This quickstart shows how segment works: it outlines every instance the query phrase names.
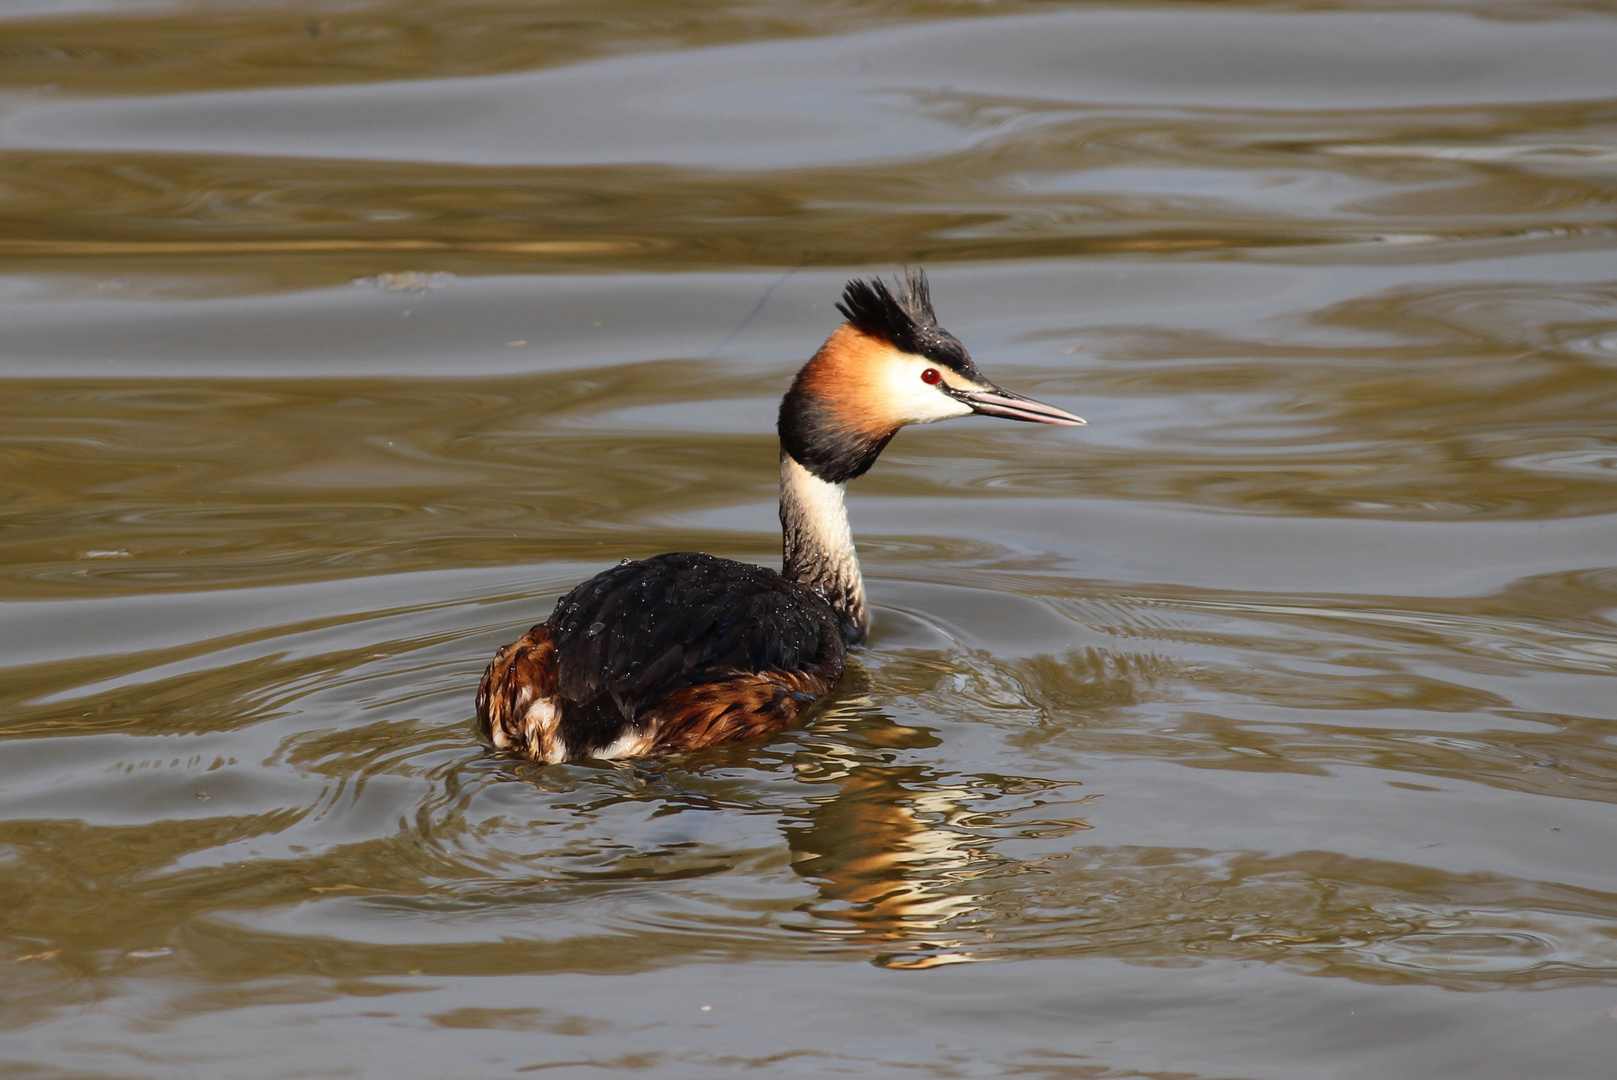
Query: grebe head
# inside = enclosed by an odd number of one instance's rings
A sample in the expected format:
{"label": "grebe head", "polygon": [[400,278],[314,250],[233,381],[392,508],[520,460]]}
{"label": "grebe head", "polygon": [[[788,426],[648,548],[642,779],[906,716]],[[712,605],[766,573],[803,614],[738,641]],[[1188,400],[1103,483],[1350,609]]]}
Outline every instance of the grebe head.
{"label": "grebe head", "polygon": [[819,479],[838,484],[864,474],[900,427],[975,414],[1063,426],[1083,425],[1086,421],[1068,412],[1003,389],[983,376],[962,344],[936,321],[924,272],[915,269],[895,291],[881,281],[850,280],[837,307],[846,318],[799,373],[782,402],[778,427],[783,449]]}

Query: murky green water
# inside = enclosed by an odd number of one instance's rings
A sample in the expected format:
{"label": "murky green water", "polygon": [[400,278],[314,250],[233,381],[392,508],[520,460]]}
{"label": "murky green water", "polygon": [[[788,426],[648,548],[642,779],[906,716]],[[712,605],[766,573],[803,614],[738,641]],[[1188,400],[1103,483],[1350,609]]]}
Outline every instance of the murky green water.
{"label": "murky green water", "polygon": [[[962,2],[134,4],[7,5],[0,33],[0,1071],[20,1077],[959,1076],[1222,1078],[1604,1077],[1617,1059],[1617,42],[1617,10],[1600,3],[991,4]],[[974,420],[903,433],[850,499],[878,623],[832,709],[770,743],[648,764],[539,768],[491,757],[473,737],[471,695],[485,660],[574,582],[621,558],[683,548],[776,560],[773,412],[788,376],[830,330],[842,281],[912,263],[930,268],[940,313],[992,376],[1091,419],[1075,433]]]}

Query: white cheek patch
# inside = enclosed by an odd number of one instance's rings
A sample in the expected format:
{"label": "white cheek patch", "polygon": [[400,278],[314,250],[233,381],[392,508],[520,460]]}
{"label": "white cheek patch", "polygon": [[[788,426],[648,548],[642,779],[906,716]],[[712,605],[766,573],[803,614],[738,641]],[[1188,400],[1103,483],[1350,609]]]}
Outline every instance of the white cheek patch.
{"label": "white cheek patch", "polygon": [[922,374],[930,368],[938,371],[946,380],[949,376],[939,365],[923,357],[899,353],[886,365],[884,384],[885,406],[904,424],[928,423],[968,415],[974,410],[947,394],[939,385],[930,384],[923,380]]}

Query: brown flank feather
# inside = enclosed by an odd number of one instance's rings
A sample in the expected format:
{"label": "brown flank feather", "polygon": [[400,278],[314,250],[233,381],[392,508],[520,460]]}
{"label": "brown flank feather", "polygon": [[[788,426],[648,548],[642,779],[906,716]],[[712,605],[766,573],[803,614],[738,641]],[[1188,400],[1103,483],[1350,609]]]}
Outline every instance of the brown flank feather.
{"label": "brown flank feather", "polygon": [[535,702],[555,699],[557,680],[554,645],[546,624],[537,624],[519,640],[500,649],[484,674],[477,693],[476,708],[485,735],[496,747],[514,749],[537,760],[545,760],[556,725],[555,717],[544,723],[539,716],[529,717]]}
{"label": "brown flank feather", "polygon": [[829,692],[835,681],[809,671],[789,672],[774,670],[758,673],[741,674],[727,680],[695,685],[671,694],[657,709],[653,753],[676,753],[736,741],[757,739],[789,727],[813,701]]}
{"label": "brown flank feather", "polygon": [[[835,680],[818,673],[771,670],[760,673],[743,673],[724,680],[691,686],[674,693],[657,706],[629,755],[678,753],[731,742],[757,739],[790,727],[810,704],[830,691]],[[558,698],[555,648],[546,625],[540,623],[519,640],[500,649],[483,676],[475,702],[483,733],[497,748],[510,749],[538,761],[551,760],[561,716],[568,704]],[[625,735],[633,734],[633,726],[626,726]]]}

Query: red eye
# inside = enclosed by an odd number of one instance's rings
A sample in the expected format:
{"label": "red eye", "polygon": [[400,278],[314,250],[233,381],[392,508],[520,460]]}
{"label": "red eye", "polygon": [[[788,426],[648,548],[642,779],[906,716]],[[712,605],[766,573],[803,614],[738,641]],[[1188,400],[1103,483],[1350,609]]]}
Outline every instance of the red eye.
{"label": "red eye", "polygon": [[942,376],[935,368],[927,368],[922,372],[921,377],[922,381],[929,385],[938,385],[942,380]]}

